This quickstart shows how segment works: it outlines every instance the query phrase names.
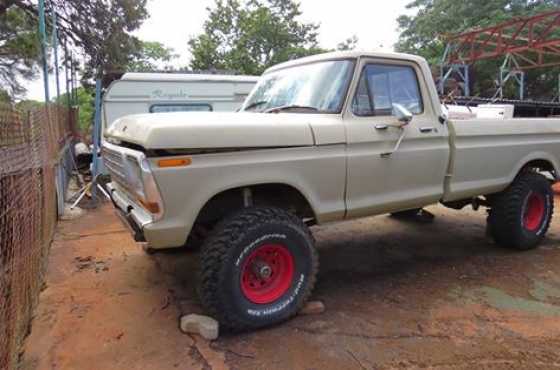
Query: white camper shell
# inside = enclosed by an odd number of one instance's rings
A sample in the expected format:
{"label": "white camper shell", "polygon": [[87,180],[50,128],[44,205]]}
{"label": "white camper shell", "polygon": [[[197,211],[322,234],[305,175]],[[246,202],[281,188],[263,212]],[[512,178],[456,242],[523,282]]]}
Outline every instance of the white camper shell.
{"label": "white camper shell", "polygon": [[258,76],[232,75],[191,74],[165,73],[125,73],[122,78],[111,83],[103,97],[103,132],[117,119],[126,115],[146,113],[185,111],[234,111],[239,108],[258,80]]}
{"label": "white camper shell", "polygon": [[[125,73],[122,78],[111,83],[104,95],[102,109],[102,141],[105,142],[105,133],[114,121],[124,116],[136,114],[187,111],[213,111],[220,112],[235,111],[240,107],[259,79],[259,76],[233,75],[192,74],[167,73]],[[103,174],[108,174],[102,159],[99,163],[99,171]]]}

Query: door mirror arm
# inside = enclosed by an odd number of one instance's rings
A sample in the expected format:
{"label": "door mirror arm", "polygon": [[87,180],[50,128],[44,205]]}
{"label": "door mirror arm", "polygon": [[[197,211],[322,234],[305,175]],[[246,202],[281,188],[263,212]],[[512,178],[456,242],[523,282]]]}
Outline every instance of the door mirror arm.
{"label": "door mirror arm", "polygon": [[402,131],[401,132],[397,141],[394,147],[391,151],[382,153],[379,155],[383,158],[388,158],[399,149],[401,143],[405,136],[406,131],[405,130],[405,126],[407,125],[402,125],[402,126],[398,128]]}
{"label": "door mirror arm", "polygon": [[393,103],[393,114],[397,119],[400,123],[399,129],[401,130],[399,137],[394,147],[391,151],[382,153],[379,155],[383,158],[388,158],[399,149],[401,143],[405,136],[406,130],[405,132],[405,127],[412,121],[413,115],[411,112],[402,105],[397,103]]}

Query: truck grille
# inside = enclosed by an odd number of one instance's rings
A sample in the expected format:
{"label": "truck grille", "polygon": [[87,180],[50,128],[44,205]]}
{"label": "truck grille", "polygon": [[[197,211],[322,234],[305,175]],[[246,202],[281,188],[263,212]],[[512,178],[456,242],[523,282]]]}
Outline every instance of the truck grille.
{"label": "truck grille", "polygon": [[108,170],[111,177],[111,180],[118,184],[121,188],[127,192],[130,197],[131,192],[131,187],[127,180],[126,171],[124,162],[125,158],[121,152],[103,146],[102,152],[104,163]]}

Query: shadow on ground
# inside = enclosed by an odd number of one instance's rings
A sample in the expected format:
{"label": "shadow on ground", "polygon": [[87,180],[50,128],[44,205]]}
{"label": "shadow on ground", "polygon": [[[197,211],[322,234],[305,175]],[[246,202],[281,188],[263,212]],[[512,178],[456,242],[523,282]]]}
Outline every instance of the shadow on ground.
{"label": "shadow on ground", "polygon": [[320,254],[321,270],[313,298],[323,300],[328,310],[322,315],[297,317],[273,328],[239,335],[226,334],[210,344],[177,331],[177,320],[181,314],[202,312],[195,291],[197,253],[189,251],[168,251],[150,256],[143,254],[113,217],[107,205],[80,219],[61,225],[51,256],[48,287],[41,297],[41,303],[27,347],[25,364],[29,368],[119,369],[126,365],[126,369],[219,368],[257,369],[351,369],[416,368],[469,369],[475,366],[482,368],[548,368],[560,366],[560,357],[557,353],[560,335],[560,275],[556,267],[560,262],[560,227],[554,222],[548,239],[540,250],[518,253],[498,248],[485,237],[485,213],[469,211],[457,212],[438,207],[429,208],[437,217],[432,224],[406,222],[384,216],[313,228]]}

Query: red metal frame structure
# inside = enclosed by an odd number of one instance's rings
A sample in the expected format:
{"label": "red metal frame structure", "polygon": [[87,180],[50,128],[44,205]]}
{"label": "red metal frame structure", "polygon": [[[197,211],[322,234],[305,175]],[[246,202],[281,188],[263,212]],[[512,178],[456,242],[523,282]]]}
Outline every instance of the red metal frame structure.
{"label": "red metal frame structure", "polygon": [[520,63],[519,69],[528,69],[560,65],[560,35],[557,31],[560,27],[560,9],[526,18],[517,19],[502,23],[494,26],[471,31],[450,37],[448,41],[449,49],[447,59],[447,63],[459,63],[470,64],[483,59],[495,58],[509,54],[516,55]]}
{"label": "red metal frame structure", "polygon": [[[514,72],[519,74],[526,70],[560,65],[560,10],[556,10],[529,17],[515,19],[490,27],[478,29],[451,36],[447,38],[448,43],[442,61],[442,67],[453,68],[457,69],[484,59],[505,57],[506,59],[501,69],[500,81],[509,79],[504,73]],[[442,72],[443,81],[449,76]]]}

